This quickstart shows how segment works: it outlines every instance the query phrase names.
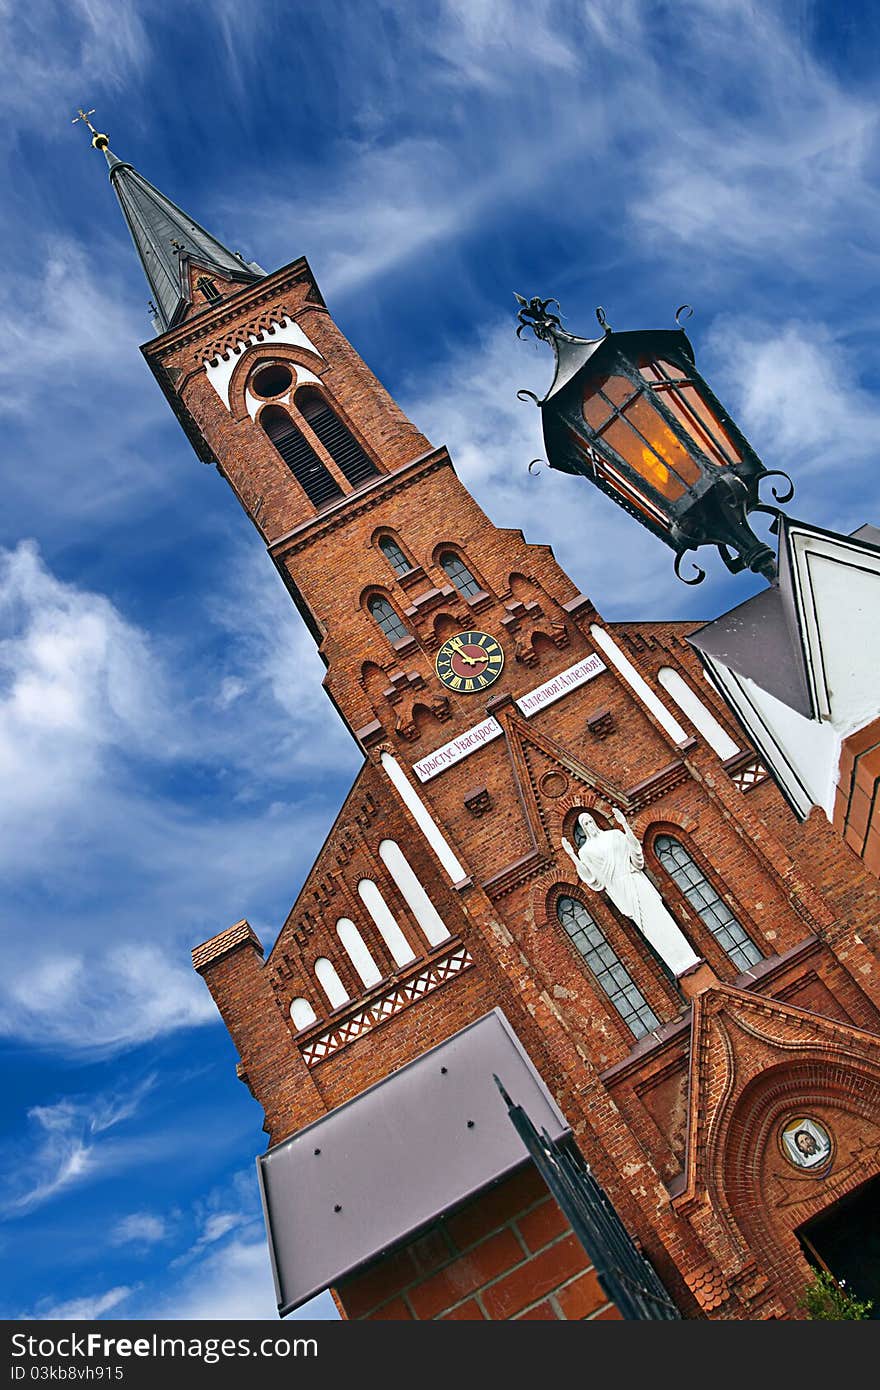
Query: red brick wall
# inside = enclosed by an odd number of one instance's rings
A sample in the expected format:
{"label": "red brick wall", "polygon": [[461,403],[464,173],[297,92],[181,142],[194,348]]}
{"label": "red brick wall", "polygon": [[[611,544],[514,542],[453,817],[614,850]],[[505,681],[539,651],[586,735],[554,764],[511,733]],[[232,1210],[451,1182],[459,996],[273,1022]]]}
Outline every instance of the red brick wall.
{"label": "red brick wall", "polygon": [[511,1177],[457,1210],[424,1234],[342,1282],[335,1291],[338,1304],[349,1318],[377,1320],[516,1320],[520,1319],[573,1320],[620,1317],[617,1308],[607,1299],[589,1259],[533,1165],[528,1164]]}

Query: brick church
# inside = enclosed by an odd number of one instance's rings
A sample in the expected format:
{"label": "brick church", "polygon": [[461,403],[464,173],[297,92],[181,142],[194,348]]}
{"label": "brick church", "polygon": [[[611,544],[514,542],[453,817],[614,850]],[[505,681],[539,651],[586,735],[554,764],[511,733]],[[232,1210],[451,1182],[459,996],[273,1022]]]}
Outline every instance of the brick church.
{"label": "brick church", "polygon": [[[498,1085],[544,1135],[544,1149],[580,1165],[654,1284],[659,1315],[726,1320],[800,1317],[799,1295],[818,1267],[877,1297],[880,1142],[880,942],[877,881],[818,809],[800,824],[701,667],[684,622],[607,622],[544,545],[492,524],[462,483],[444,446],[434,446],[404,414],[335,323],[304,257],[270,273],[227,249],[108,148],[107,137],[93,131],[152,289],[156,334],[141,351],[196,452],[234,491],[320,651],[328,696],[363,754],[363,765],[270,951],[243,918],[195,948],[192,957],[236,1044],[239,1076],[264,1110],[268,1149],[258,1163],[281,1313],[329,1287],[345,1318],[594,1320],[626,1316],[607,1243],[588,1241],[542,1165],[530,1160]],[[626,854],[625,887],[606,864]]]}

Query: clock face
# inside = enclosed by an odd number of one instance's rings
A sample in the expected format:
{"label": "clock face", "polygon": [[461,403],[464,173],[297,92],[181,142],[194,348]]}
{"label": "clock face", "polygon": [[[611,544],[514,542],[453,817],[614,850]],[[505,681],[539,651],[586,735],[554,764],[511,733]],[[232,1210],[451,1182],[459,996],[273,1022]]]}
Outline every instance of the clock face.
{"label": "clock face", "polygon": [[458,693],[478,693],[492,684],[501,673],[504,662],[503,650],[495,638],[484,632],[473,630],[460,633],[446,640],[439,649],[435,664],[438,677],[446,687]]}

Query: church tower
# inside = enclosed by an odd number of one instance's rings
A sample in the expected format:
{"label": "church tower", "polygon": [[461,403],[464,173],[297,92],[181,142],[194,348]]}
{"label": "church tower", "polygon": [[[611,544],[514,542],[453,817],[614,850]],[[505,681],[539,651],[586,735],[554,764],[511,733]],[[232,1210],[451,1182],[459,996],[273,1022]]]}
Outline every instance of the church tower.
{"label": "church tower", "polygon": [[[546,546],[492,525],[457,475],[451,457],[409,421],[335,323],[305,258],[267,274],[222,245],[112,152],[94,131],[153,293],[157,333],[141,351],[200,459],[216,466],[250,518],[325,662],[327,694],[363,753],[363,766],[268,955],[244,918],[194,949],[193,958],[240,1052],[239,1074],[264,1110],[269,1149],[258,1162],[281,1312],[331,1286],[344,1317],[554,1319],[676,1315],[725,1319],[798,1317],[797,1298],[817,1263],[850,1278],[855,1232],[880,1183],[880,949],[876,882],[818,814],[800,825],[702,672],[682,622],[606,622]],[[546,1135],[545,1165],[530,1162],[494,1079]],[[633,1312],[614,1278],[625,1258],[644,1264],[644,1313]],[[586,1224],[553,1177],[567,1163],[589,1198]]]}

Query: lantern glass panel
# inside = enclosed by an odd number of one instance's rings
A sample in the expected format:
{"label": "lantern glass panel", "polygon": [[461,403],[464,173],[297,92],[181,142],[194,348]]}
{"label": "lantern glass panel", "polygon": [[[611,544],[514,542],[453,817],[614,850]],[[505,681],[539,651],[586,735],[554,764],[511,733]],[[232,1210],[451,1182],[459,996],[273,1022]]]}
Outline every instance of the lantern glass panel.
{"label": "lantern glass panel", "polygon": [[613,427],[622,425],[620,417],[603,431],[603,436],[638,474],[670,500],[674,500],[682,496],[688,484],[698,483],[701,470],[645,394],[639,394],[622,409],[622,419],[629,427],[629,431]]}
{"label": "lantern glass panel", "polygon": [[644,361],[639,363],[639,371],[657,393],[663,397],[665,403],[711,463],[727,468],[741,461],[741,455],[714,412],[682,369],[666,361]]}

